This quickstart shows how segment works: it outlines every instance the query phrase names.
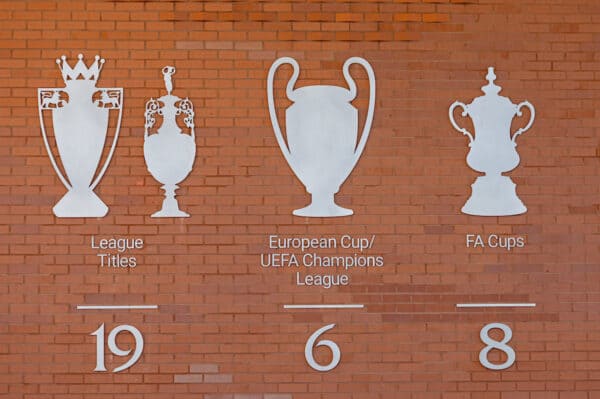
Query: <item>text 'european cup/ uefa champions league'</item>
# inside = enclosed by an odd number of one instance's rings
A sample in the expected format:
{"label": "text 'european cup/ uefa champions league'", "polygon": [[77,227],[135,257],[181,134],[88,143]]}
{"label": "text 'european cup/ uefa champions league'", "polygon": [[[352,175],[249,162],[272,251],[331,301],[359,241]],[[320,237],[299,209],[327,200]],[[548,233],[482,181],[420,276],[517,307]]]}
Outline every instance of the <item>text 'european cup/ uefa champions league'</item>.
{"label": "text 'european cup/ uefa champions league'", "polygon": [[[335,195],[354,168],[364,149],[369,135],[373,118],[375,102],[375,76],[372,68],[367,61],[359,57],[351,57],[343,64],[343,75],[350,89],[336,86],[316,85],[293,89],[299,74],[299,64],[291,57],[281,57],[274,62],[269,71],[267,81],[268,103],[271,120],[277,141],[286,160],[291,168],[311,195],[311,205],[293,211],[293,215],[309,217],[339,217],[353,214],[352,210],[341,207],[335,203]],[[281,64],[290,64],[293,68],[293,74],[287,85],[286,95],[293,104],[287,108],[285,113],[286,131],[286,138],[283,137],[277,118],[273,90],[273,83],[275,72]],[[358,112],[351,103],[357,95],[356,84],[348,72],[351,64],[359,64],[367,71],[370,87],[368,108],[364,126],[359,141],[358,120]]]}
{"label": "text 'european cup/ uefa champions league'", "polygon": [[[509,98],[498,95],[502,88],[494,83],[496,76],[493,68],[489,67],[486,78],[489,83],[481,88],[485,95],[476,98],[468,105],[458,101],[454,102],[449,109],[449,117],[453,127],[468,137],[470,150],[467,156],[467,164],[476,171],[484,173],[484,176],[479,176],[471,186],[472,190],[471,196],[462,208],[462,213],[481,216],[505,216],[525,213],[527,209],[517,195],[516,186],[509,177],[501,174],[512,170],[519,165],[520,157],[516,150],[516,138],[531,127],[535,118],[535,108],[527,101],[516,104],[512,103]],[[454,110],[458,107],[463,108],[462,117],[471,116],[475,130],[475,137],[466,129],[458,126],[454,118]],[[530,115],[529,121],[525,127],[519,129],[511,136],[510,130],[512,121],[515,116],[522,116],[522,111],[524,107],[529,109]]]}
{"label": "text 'european cup/ uefa champions league'", "polygon": [[[68,191],[53,208],[54,214],[59,217],[104,217],[109,209],[93,191],[105,173],[113,155],[119,134],[122,114],[123,88],[97,88],[96,84],[105,61],[97,55],[89,69],[83,61],[83,55],[79,54],[75,67],[71,68],[64,55],[56,61],[65,83],[65,88],[38,88],[38,108],[43,139],[52,164],[59,178]],[[111,146],[103,166],[96,172],[102,156],[108,131],[110,111],[117,111],[118,115]],[[61,172],[50,145],[44,118],[44,113],[50,113],[59,158],[65,173]]]}

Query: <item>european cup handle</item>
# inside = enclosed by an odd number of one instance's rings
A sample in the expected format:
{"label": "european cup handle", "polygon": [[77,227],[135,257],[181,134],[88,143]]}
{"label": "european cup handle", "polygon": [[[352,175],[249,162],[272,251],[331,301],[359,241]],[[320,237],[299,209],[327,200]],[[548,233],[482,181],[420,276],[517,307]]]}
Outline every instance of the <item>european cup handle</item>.
{"label": "european cup handle", "polygon": [[365,148],[367,140],[370,134],[374,113],[376,90],[375,74],[370,64],[364,59],[360,57],[352,57],[347,59],[343,66],[343,74],[348,84],[352,97],[354,98],[356,94],[356,85],[349,72],[349,69],[352,64],[359,64],[366,70],[369,81],[369,102],[367,114],[364,127],[362,131],[360,140],[355,150],[353,163],[350,170],[353,169]]}
{"label": "european cup handle", "polygon": [[114,90],[119,91],[121,101],[119,103],[120,105],[118,109],[119,110],[118,119],[116,126],[115,134],[112,143],[111,147],[106,160],[102,168],[93,182],[90,187],[91,190],[94,190],[102,178],[106,171],[108,167],[115,150],[117,141],[119,134],[121,124],[123,105],[123,88],[114,88],[109,90]]}
{"label": "european cup handle", "polygon": [[299,66],[295,59],[288,57],[281,57],[272,64],[269,70],[267,80],[267,95],[270,117],[273,129],[279,146],[286,160],[291,167],[292,164],[291,153],[287,144],[282,134],[280,126],[277,117],[274,100],[273,85],[274,77],[277,69],[283,64],[290,64],[293,68],[293,72],[292,76],[288,82],[286,89],[286,95],[290,100],[293,96],[293,88],[299,75]]}
{"label": "european cup handle", "polygon": [[527,107],[530,111],[530,119],[528,123],[525,127],[518,129],[512,136],[512,140],[516,145],[516,138],[523,133],[528,130],[529,130],[533,123],[535,118],[535,110],[532,104],[527,101],[525,101],[517,105],[516,112],[516,116],[522,116],[521,107]]}
{"label": "european cup handle", "polygon": [[50,159],[52,165],[60,180],[67,189],[67,190],[71,190],[72,188],[71,184],[68,181],[59,168],[55,158],[50,147],[46,131],[44,121],[42,110],[41,93],[44,91],[50,90],[54,91],[54,89],[38,89],[38,108],[40,120],[40,125],[45,146]]}
{"label": "european cup handle", "polygon": [[468,107],[463,102],[456,101],[449,107],[449,118],[452,125],[456,130],[462,133],[468,137],[470,141],[469,144],[473,143],[474,139],[473,135],[466,129],[459,126],[456,122],[454,118],[454,112],[455,108],[460,107],[464,110],[460,115],[464,117],[468,116]]}

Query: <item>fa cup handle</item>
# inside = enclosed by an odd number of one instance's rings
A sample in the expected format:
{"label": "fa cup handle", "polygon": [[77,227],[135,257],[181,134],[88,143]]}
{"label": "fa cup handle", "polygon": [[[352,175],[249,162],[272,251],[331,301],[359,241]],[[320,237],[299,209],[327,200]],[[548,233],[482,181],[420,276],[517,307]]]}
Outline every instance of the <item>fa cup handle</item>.
{"label": "fa cup handle", "polygon": [[517,105],[516,110],[516,116],[522,116],[521,107],[527,107],[530,111],[530,119],[528,123],[525,127],[519,129],[514,133],[512,137],[512,141],[516,144],[516,138],[523,133],[528,130],[529,130],[533,123],[535,118],[535,110],[532,104],[527,101],[525,101]]}
{"label": "fa cup handle", "polygon": [[452,125],[457,131],[461,132],[468,137],[470,141],[469,144],[470,145],[473,143],[474,139],[473,135],[466,129],[459,126],[456,122],[454,118],[454,112],[455,108],[460,107],[464,110],[460,115],[464,117],[468,116],[468,107],[463,102],[456,101],[449,107],[449,118]]}
{"label": "fa cup handle", "polygon": [[291,153],[283,136],[281,130],[277,117],[274,100],[273,86],[274,76],[278,68],[283,64],[290,64],[293,68],[293,72],[292,76],[288,82],[286,89],[286,94],[289,99],[293,99],[293,89],[299,75],[299,66],[296,60],[290,57],[281,57],[275,61],[269,69],[267,81],[267,96],[270,116],[272,125],[277,141],[288,164],[292,165]]}
{"label": "fa cup handle", "polygon": [[355,82],[350,75],[349,69],[352,64],[359,64],[366,70],[369,81],[369,102],[367,114],[364,127],[362,131],[360,140],[355,150],[354,157],[354,161],[351,170],[353,169],[363,151],[370,133],[374,114],[376,92],[375,75],[371,65],[364,59],[360,57],[352,57],[347,59],[343,66],[343,74],[348,85],[353,99],[356,95],[357,90]]}

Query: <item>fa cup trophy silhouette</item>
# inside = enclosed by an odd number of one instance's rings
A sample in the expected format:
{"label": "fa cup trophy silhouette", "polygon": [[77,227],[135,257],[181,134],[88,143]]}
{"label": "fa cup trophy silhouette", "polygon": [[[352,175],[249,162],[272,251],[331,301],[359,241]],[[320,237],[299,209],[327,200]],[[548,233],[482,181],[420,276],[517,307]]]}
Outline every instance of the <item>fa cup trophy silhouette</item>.
{"label": "fa cup trophy silhouette", "polygon": [[[113,155],[118,138],[121,121],[123,92],[123,88],[97,88],[96,84],[105,61],[96,56],[93,64],[88,68],[83,61],[83,55],[79,54],[75,67],[71,68],[65,55],[56,60],[65,84],[65,88],[38,88],[38,108],[43,139],[52,165],[61,181],[68,191],[53,208],[54,214],[59,217],[101,217],[107,214],[108,208],[93,191],[105,173]],[[104,164],[96,175],[96,171],[101,158],[107,137],[110,111],[119,111],[111,146]],[[46,130],[44,116],[46,112],[50,114],[58,153],[65,172],[62,173],[52,151]]]}
{"label": "fa cup trophy silhouette", "polygon": [[[515,105],[506,97],[498,95],[502,88],[494,83],[496,76],[491,66],[486,77],[489,83],[481,88],[485,95],[476,98],[468,105],[458,101],[454,102],[449,109],[449,117],[453,127],[468,137],[470,150],[467,157],[467,164],[476,171],[484,173],[484,177],[480,175],[472,185],[472,194],[461,210],[466,214],[484,216],[500,216],[515,215],[524,213],[528,210],[516,194],[516,185],[509,177],[501,174],[512,170],[518,166],[520,158],[516,150],[516,138],[532,126],[535,116],[535,109],[527,100]],[[467,129],[458,126],[454,118],[454,110],[459,107],[463,109],[462,117],[471,116],[476,133],[474,137]],[[526,126],[517,130],[512,136],[510,131],[512,119],[516,116],[522,116],[522,107],[528,108],[530,112],[530,119]]]}
{"label": "fa cup trophy silhouette", "polygon": [[[352,210],[341,207],[335,203],[334,196],[355,166],[365,147],[370,131],[373,118],[375,99],[375,75],[369,63],[361,57],[351,57],[343,64],[343,75],[350,89],[336,86],[315,85],[293,89],[299,74],[299,64],[291,57],[281,57],[273,63],[268,74],[267,86],[269,110],[272,124],[278,144],[287,162],[296,175],[305,186],[312,199],[311,204],[303,208],[293,211],[293,215],[309,217],[339,217],[353,214]],[[293,74],[287,85],[286,92],[288,99],[294,103],[286,109],[285,115],[287,144],[280,128],[274,103],[273,82],[276,70],[283,64],[290,64],[293,68]],[[367,72],[370,86],[369,103],[364,127],[358,140],[358,112],[351,103],[357,93],[356,84],[348,72],[351,64],[360,64]]]}
{"label": "fa cup trophy silhouette", "polygon": [[[146,103],[145,119],[144,156],[149,171],[156,180],[163,184],[162,188],[165,190],[165,198],[162,204],[162,209],[154,213],[151,217],[190,217],[188,213],[181,211],[175,198],[177,185],[186,178],[191,171],[195,158],[196,149],[195,140],[193,103],[187,98],[183,99],[171,94],[173,89],[172,76],[176,71],[175,67],[165,66],[162,71],[167,94],[157,99],[152,98]],[[187,133],[183,133],[177,122],[177,116],[182,115],[182,124],[187,128]],[[153,129],[156,122],[156,115],[162,116],[162,125],[157,129]]]}

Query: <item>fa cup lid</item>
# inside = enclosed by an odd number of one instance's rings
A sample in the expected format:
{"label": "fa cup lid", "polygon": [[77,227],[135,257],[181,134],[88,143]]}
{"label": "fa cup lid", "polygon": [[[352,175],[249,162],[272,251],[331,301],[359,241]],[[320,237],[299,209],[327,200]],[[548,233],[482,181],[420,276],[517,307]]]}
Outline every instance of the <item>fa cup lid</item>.
{"label": "fa cup lid", "polygon": [[486,76],[486,80],[488,81],[488,84],[482,87],[481,90],[487,95],[492,95],[490,96],[497,95],[502,89],[502,88],[494,83],[496,79],[496,76],[494,72],[494,67],[488,67],[488,72]]}
{"label": "fa cup lid", "polygon": [[502,106],[514,106],[514,105],[509,98],[502,96],[498,94],[502,89],[501,87],[495,84],[496,76],[494,72],[494,67],[488,67],[488,72],[486,76],[486,80],[488,81],[488,85],[483,85],[481,89],[486,95],[475,98],[472,104],[473,106],[477,106],[477,105],[485,107],[489,106],[493,107]]}

